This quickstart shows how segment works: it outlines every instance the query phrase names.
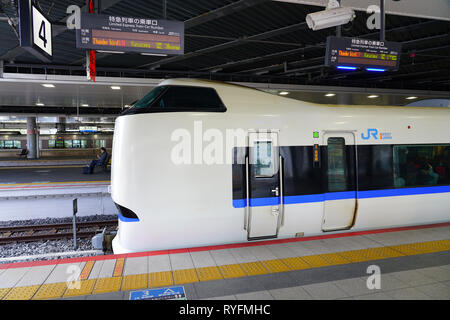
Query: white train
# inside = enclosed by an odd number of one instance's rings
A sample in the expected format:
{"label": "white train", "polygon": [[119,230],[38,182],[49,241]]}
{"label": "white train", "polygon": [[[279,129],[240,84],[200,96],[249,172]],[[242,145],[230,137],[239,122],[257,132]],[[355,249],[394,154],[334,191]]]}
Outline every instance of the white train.
{"label": "white train", "polygon": [[316,105],[230,84],[188,79],[175,79],[165,81],[116,120],[112,155],[112,197],[119,210],[119,231],[113,242],[114,253],[121,253],[233,243],[272,238],[287,238],[327,233],[446,222],[450,220],[450,108],[432,108]]}

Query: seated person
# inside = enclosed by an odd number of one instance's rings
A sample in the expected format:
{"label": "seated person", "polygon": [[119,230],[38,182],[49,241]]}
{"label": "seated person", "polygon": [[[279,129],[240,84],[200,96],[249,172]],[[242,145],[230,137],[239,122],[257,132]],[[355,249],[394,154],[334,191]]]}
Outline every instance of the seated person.
{"label": "seated person", "polygon": [[422,167],[420,171],[419,177],[419,181],[421,185],[436,185],[440,176],[436,173],[435,173],[431,164],[427,162]]}
{"label": "seated person", "polygon": [[95,166],[101,166],[107,159],[108,155],[106,151],[106,148],[102,147],[100,149],[101,154],[99,155],[97,155],[97,160],[92,160],[89,166],[90,170],[89,171],[90,174],[92,174]]}

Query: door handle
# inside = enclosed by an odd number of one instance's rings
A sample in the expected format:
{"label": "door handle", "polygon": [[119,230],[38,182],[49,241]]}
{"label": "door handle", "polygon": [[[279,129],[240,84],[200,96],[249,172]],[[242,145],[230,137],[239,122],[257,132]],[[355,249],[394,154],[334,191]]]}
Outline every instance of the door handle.
{"label": "door handle", "polygon": [[276,189],[271,190],[274,194],[275,192],[275,196],[279,196],[279,187],[274,188]]}

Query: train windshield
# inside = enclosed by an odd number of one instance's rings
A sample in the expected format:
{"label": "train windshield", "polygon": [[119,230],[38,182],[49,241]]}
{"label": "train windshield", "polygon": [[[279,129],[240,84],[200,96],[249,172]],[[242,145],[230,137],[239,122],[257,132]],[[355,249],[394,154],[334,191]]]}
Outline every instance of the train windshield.
{"label": "train windshield", "polygon": [[133,105],[133,109],[137,109],[146,108],[150,106],[166,89],[168,87],[162,86],[157,86],[144,97]]}
{"label": "train windshield", "polygon": [[142,113],[171,112],[193,112],[197,111],[204,112],[225,112],[226,108],[219,96],[214,88],[206,87],[184,86],[157,86],[143,98],[134,104],[133,107],[122,113],[122,115]]}

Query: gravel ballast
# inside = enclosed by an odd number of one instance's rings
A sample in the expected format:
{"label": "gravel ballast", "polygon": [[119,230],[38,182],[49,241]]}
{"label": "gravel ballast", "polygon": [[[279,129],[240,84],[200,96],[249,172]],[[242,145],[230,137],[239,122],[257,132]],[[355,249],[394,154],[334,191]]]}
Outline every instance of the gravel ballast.
{"label": "gravel ballast", "polygon": [[[32,242],[4,244],[0,246],[0,259],[7,258],[17,257],[17,260],[0,261],[0,264],[8,263],[43,260],[50,260],[62,258],[67,258],[89,256],[93,255],[93,252],[86,253],[85,251],[89,251],[93,250],[90,238],[85,238],[81,239],[77,239],[77,250],[74,250],[73,243],[73,239],[53,240],[45,240]],[[72,218],[48,218],[44,219],[40,219],[13,221],[4,221],[0,222],[0,227],[49,224],[70,223],[72,222]],[[112,220],[117,219],[117,215],[91,215],[93,216],[77,217],[77,222],[108,220]],[[57,254],[44,257],[27,257],[27,259],[23,259],[18,257],[52,254],[53,253]],[[62,256],[57,253],[69,252],[73,252],[72,254]],[[99,251],[94,254],[103,254]]]}

